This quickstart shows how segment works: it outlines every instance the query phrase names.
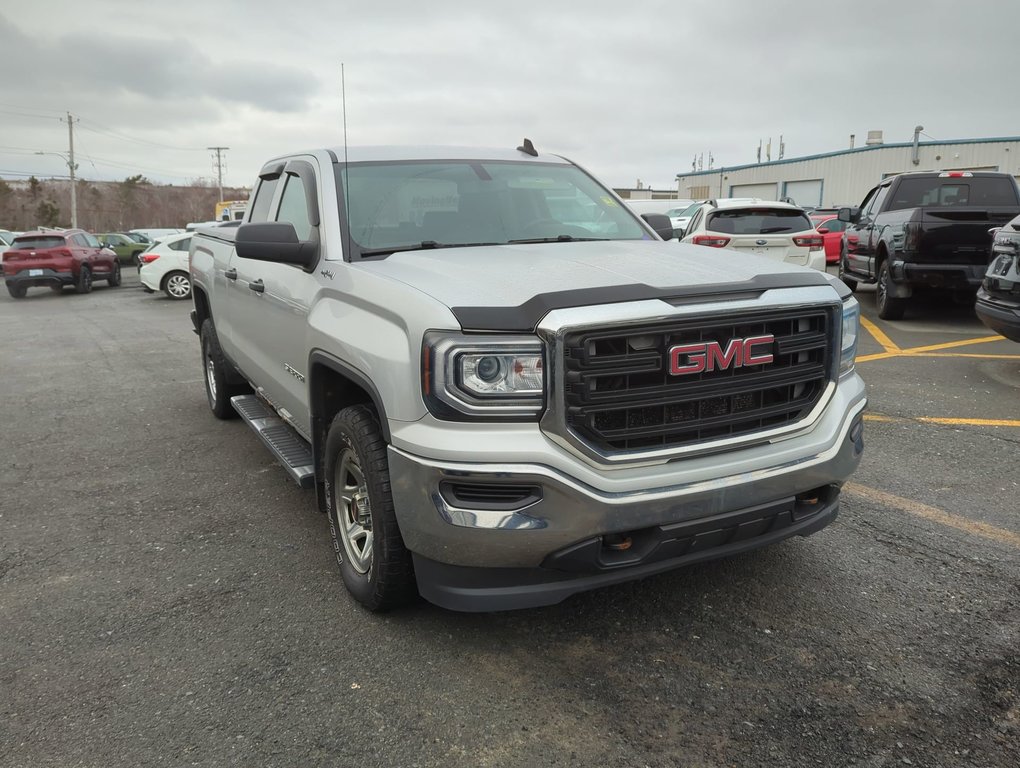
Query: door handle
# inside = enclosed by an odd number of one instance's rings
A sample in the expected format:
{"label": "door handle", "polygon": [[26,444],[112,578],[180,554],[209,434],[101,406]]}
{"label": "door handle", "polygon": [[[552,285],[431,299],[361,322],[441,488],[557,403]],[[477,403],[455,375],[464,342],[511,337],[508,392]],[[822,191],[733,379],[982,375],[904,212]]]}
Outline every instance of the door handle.
{"label": "door handle", "polygon": [[232,268],[233,269],[226,270],[224,273],[225,278],[231,280],[236,280],[237,276],[237,270]]}
{"label": "door handle", "polygon": [[249,289],[258,293],[262,293],[266,290],[262,279],[259,279],[253,282],[249,282]]}

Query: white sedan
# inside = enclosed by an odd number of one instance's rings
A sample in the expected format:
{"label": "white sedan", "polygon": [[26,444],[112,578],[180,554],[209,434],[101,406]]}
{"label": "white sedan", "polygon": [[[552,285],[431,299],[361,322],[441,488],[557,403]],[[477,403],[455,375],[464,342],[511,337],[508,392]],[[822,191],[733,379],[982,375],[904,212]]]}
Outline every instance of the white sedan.
{"label": "white sedan", "polygon": [[188,256],[193,233],[186,233],[172,235],[152,244],[140,255],[141,265],[139,276],[144,290],[149,293],[162,290],[170,299],[181,300],[190,299],[192,287],[189,272]]}

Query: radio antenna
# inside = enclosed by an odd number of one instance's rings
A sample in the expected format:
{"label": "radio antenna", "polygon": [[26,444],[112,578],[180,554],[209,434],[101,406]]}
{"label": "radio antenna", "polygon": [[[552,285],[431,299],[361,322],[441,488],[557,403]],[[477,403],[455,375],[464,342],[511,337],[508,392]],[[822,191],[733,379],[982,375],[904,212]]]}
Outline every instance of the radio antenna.
{"label": "radio antenna", "polygon": [[350,192],[348,172],[348,149],[346,115],[345,80],[344,63],[341,61],[341,85],[342,115],[344,150],[344,170],[343,174],[344,182],[344,198],[346,225],[346,232],[347,250],[348,258],[353,258],[351,242],[350,199],[349,201]]}

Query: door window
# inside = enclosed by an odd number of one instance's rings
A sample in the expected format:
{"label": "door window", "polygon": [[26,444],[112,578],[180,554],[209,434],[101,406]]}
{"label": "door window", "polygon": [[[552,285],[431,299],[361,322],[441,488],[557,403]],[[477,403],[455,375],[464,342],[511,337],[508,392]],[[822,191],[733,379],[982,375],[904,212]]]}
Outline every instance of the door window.
{"label": "door window", "polygon": [[102,246],[97,239],[91,234],[86,233],[79,236],[83,239],[88,247],[99,248]]}
{"label": "door window", "polygon": [[699,207],[693,217],[689,224],[686,234],[688,232],[695,232],[700,224],[703,217],[703,210]]}
{"label": "door window", "polygon": [[879,188],[878,193],[873,202],[870,208],[869,215],[876,215],[882,211],[883,204],[888,196],[890,188],[888,184]]}
{"label": "door window", "polygon": [[249,223],[262,222],[267,222],[269,219],[269,213],[274,194],[279,181],[279,175],[272,178],[261,180],[255,195],[251,208],[251,214],[249,218]]}
{"label": "door window", "polygon": [[869,192],[859,208],[859,219],[863,219],[868,213],[871,204],[876,196],[877,188]]}
{"label": "door window", "polygon": [[300,177],[296,175],[288,173],[276,220],[280,222],[288,222],[292,223],[299,239],[303,241],[310,239],[312,226],[308,213],[308,201],[304,186]]}

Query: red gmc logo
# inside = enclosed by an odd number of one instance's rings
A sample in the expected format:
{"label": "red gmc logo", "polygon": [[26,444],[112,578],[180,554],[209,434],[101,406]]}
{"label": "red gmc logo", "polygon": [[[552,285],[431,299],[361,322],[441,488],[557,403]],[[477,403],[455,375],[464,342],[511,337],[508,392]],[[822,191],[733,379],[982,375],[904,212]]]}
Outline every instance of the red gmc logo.
{"label": "red gmc logo", "polygon": [[717,342],[713,341],[693,344],[673,346],[669,350],[669,370],[672,375],[687,375],[709,371],[772,363],[774,358],[770,348],[776,338],[770,334],[742,339],[731,339],[724,348]]}

